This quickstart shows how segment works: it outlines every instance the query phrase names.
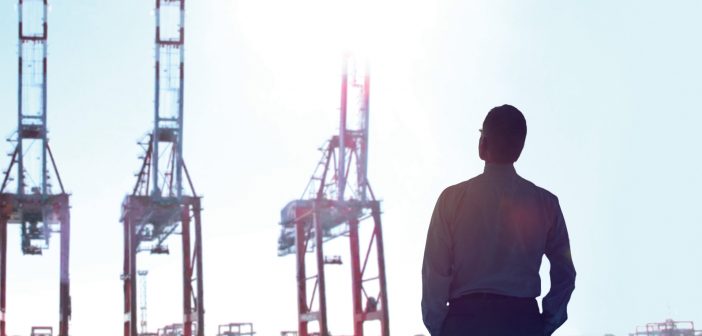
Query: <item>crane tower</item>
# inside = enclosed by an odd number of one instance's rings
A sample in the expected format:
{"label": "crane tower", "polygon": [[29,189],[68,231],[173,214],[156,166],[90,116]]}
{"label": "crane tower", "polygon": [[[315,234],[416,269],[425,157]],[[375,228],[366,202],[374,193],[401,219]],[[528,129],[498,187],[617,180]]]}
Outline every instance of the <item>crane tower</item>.
{"label": "crane tower", "polygon": [[[182,286],[183,336],[204,336],[204,328],[202,247],[200,205],[201,199],[196,193],[183,159],[184,36],[185,0],[155,0],[155,69],[154,128],[142,145],[144,153],[140,170],[136,175],[137,181],[130,195],[126,196],[122,204],[122,212],[120,220],[123,224],[124,236],[124,259],[122,276],[124,296],[124,336],[138,336],[137,303],[137,253],[147,251],[153,254],[167,254],[169,250],[166,241],[171,235],[180,234],[182,242],[182,263],[183,267]],[[183,180],[187,180],[189,194],[184,191]]]}
{"label": "crane tower", "polygon": [[[369,126],[369,101],[370,77],[368,63],[348,52],[343,56],[339,133],[326,142],[321,148],[322,156],[301,198],[288,203],[281,211],[281,231],[278,243],[278,252],[280,256],[295,254],[297,266],[298,314],[298,335],[305,336],[313,334],[309,329],[310,322],[316,322],[319,335],[328,336],[325,265],[341,263],[339,258],[324,256],[323,246],[326,241],[343,236],[349,236],[351,273],[352,315],[354,336],[364,336],[364,322],[375,320],[380,322],[380,335],[389,336],[388,304],[381,220],[380,202],[375,198],[367,177]],[[313,252],[316,275],[307,276],[306,254]],[[362,231],[360,223],[368,219],[372,224],[370,230]],[[368,244],[362,260],[360,245],[361,241]],[[361,239],[363,231],[369,233],[368,239]],[[375,255],[375,260],[371,261],[371,255]]]}
{"label": "crane tower", "polygon": [[[21,248],[24,255],[41,255],[43,250],[49,249],[50,238],[54,234],[60,234],[59,301],[59,336],[68,336],[69,323],[71,312],[69,288],[69,252],[70,232],[69,195],[65,192],[48,140],[47,117],[47,82],[48,0],[18,0],[19,36],[18,51],[18,116],[16,133],[9,141],[14,145],[9,166],[4,174],[0,188],[0,336],[6,336],[6,292],[8,224],[16,224],[20,225]],[[13,180],[15,189],[10,191]]]}

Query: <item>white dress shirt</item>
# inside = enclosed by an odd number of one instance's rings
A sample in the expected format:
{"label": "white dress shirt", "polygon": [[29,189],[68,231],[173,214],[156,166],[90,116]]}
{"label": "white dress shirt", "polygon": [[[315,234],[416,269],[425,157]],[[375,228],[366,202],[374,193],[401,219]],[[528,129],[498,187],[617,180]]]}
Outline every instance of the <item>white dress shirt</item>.
{"label": "white dress shirt", "polygon": [[571,259],[569,239],[564,219],[557,197],[549,192],[518,176],[512,165],[486,164],[484,173],[464,182],[449,187],[442,192],[436,204],[428,230],[422,270],[423,289],[422,302],[422,312],[425,325],[433,336],[440,335],[441,327],[448,311],[447,301],[472,293],[490,293],[516,297],[537,298],[541,293],[539,272],[543,254],[550,260],[551,289],[542,302],[545,332],[548,336],[567,320],[566,308],[574,287],[576,273]]}

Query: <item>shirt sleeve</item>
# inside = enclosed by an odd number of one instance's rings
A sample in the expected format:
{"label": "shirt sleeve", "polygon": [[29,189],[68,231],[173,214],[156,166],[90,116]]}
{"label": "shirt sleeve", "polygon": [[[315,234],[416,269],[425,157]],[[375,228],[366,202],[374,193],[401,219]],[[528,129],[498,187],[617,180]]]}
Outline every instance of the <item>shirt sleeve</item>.
{"label": "shirt sleeve", "polygon": [[548,233],[545,253],[550,263],[550,275],[551,285],[550,290],[542,301],[546,335],[550,335],[567,320],[567,305],[575,286],[575,281],[576,273],[572,259],[568,234],[564,218],[559,204],[557,202],[554,211],[554,223]]}
{"label": "shirt sleeve", "polygon": [[439,198],[434,209],[429,226],[424,254],[422,272],[422,302],[421,302],[423,321],[432,336],[440,335],[442,325],[448,311],[447,303],[449,298],[450,285],[452,277],[452,241],[450,237],[449,225],[443,210],[446,196],[445,190]]}

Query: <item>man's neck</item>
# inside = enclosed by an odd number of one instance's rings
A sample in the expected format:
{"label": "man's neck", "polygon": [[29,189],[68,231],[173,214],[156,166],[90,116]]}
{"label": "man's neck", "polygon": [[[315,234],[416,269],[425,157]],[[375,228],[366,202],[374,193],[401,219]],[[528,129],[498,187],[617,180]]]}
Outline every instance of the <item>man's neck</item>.
{"label": "man's neck", "polygon": [[491,172],[500,173],[515,173],[516,171],[514,167],[513,163],[504,164],[491,162],[486,161],[484,171],[486,173],[493,173]]}

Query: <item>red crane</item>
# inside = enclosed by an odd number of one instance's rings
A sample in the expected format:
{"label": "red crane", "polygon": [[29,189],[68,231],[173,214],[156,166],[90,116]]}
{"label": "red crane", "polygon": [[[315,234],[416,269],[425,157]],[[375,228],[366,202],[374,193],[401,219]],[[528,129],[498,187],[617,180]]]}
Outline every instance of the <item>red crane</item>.
{"label": "red crane", "polygon": [[[369,122],[369,106],[370,76],[367,63],[347,52],[343,57],[339,133],[326,142],[322,149],[323,155],[301,198],[288,203],[281,212],[281,232],[278,244],[278,255],[295,254],[297,263],[298,319],[298,336],[316,335],[329,336],[327,309],[325,266],[329,264],[341,264],[340,256],[324,256],[323,246],[326,241],[340,237],[349,237],[353,331],[355,336],[364,336],[364,323],[373,320],[380,322],[380,335],[385,336],[389,335],[388,303],[381,221],[380,201],[376,200],[367,178]],[[309,252],[314,254],[313,263],[316,274],[309,277],[306,256]],[[309,322],[316,322],[317,332],[309,332]],[[361,223],[367,220],[372,226],[366,230],[361,230]],[[361,250],[361,241],[368,244],[365,249]]]}
{"label": "red crane", "polygon": [[[138,336],[137,301],[137,253],[147,251],[153,254],[168,254],[166,240],[173,235],[180,234],[182,242],[182,303],[183,321],[180,328],[184,336],[204,336],[203,268],[202,263],[201,198],[197,194],[183,159],[184,37],[185,0],[155,0],[155,77],[154,128],[142,146],[145,152],[135,186],[130,194],[123,200],[121,219],[124,231],[124,259],[122,276],[124,296],[124,336]],[[167,328],[158,333],[171,334],[175,328]],[[188,184],[188,192],[184,191],[183,182],[184,177]]]}
{"label": "red crane", "polygon": [[[54,234],[60,234],[59,307],[59,336],[68,336],[69,323],[71,314],[69,264],[70,223],[69,196],[65,191],[49,144],[47,126],[47,80],[48,0],[18,0],[19,23],[18,64],[18,122],[15,137],[10,140],[15,146],[8,169],[4,173],[4,177],[0,186],[0,336],[6,336],[6,317],[7,237],[8,224],[16,224],[20,226],[22,251],[24,255],[41,255],[43,250],[49,249],[50,238]],[[56,179],[60,191],[56,192],[51,179]],[[8,189],[14,180],[16,189],[12,193]]]}

